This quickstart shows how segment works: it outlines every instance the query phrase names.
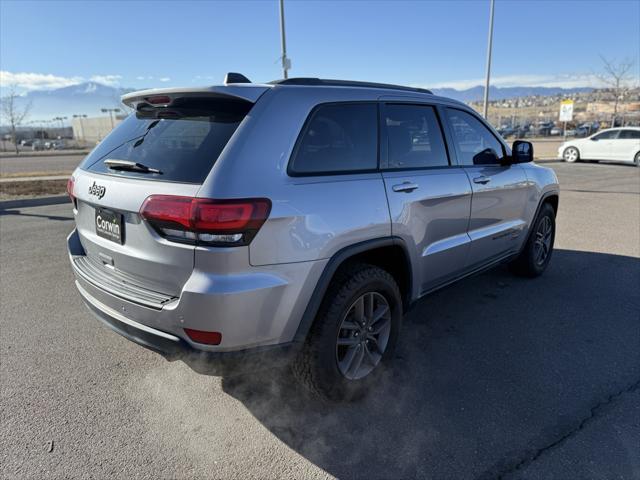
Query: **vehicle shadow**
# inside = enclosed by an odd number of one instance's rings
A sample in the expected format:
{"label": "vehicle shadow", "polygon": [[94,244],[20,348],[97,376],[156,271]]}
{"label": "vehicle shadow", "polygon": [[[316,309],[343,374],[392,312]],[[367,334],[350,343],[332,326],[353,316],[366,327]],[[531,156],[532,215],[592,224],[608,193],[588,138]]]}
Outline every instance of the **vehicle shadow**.
{"label": "vehicle shadow", "polygon": [[[365,399],[351,404],[332,404],[319,401],[299,386],[287,371],[279,370],[223,379],[223,390],[237,399],[270,431],[291,448],[332,475],[343,478],[493,478],[530,457],[536,451],[561,439],[588,418],[594,405],[640,378],[640,259],[631,257],[578,251],[556,250],[549,268],[541,278],[530,280],[512,276],[505,267],[471,278],[422,299],[407,316],[396,358],[386,377]],[[634,473],[630,450],[613,437],[602,439],[618,458],[629,458],[615,474],[626,478]],[[592,467],[575,462],[574,478],[588,477]],[[614,475],[606,464],[602,476]]]}

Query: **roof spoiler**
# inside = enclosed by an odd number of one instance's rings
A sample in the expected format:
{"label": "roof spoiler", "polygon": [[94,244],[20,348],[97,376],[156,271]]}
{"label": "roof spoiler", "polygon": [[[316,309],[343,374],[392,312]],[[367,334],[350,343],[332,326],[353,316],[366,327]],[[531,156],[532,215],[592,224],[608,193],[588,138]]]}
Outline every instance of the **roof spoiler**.
{"label": "roof spoiler", "polygon": [[260,96],[271,87],[267,85],[260,85],[241,83],[237,83],[229,85],[207,87],[199,88],[178,88],[152,89],[133,92],[126,94],[121,97],[122,102],[135,110],[141,104],[147,104],[151,106],[163,107],[171,104],[175,98],[194,97],[203,97],[239,100],[254,103],[258,100]]}

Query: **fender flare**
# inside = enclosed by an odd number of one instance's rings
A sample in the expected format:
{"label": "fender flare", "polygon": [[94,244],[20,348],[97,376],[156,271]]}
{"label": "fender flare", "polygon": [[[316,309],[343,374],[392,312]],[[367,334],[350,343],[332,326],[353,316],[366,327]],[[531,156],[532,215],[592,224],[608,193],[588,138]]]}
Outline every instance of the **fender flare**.
{"label": "fender flare", "polygon": [[[532,233],[533,222],[534,223],[538,217],[540,210],[542,206],[548,198],[554,196],[558,198],[558,209],[560,196],[558,190],[550,190],[550,191],[543,193],[537,205],[535,213],[532,218],[531,222],[530,222],[526,240],[524,241],[520,250],[518,253],[522,252],[526,246]],[[557,209],[556,211],[556,217],[557,215]]]}
{"label": "fender flare", "polygon": [[[368,240],[345,247],[334,254],[329,260],[318,280],[316,286],[312,295],[308,302],[293,339],[293,343],[303,343],[315,319],[322,302],[329,287],[330,283],[338,269],[342,265],[351,258],[362,253],[379,248],[393,246],[400,246],[404,251],[406,258],[410,259],[409,253],[405,243],[401,238],[392,236]],[[413,272],[410,260],[407,263],[409,274],[409,281],[408,290],[410,299],[413,286]]]}

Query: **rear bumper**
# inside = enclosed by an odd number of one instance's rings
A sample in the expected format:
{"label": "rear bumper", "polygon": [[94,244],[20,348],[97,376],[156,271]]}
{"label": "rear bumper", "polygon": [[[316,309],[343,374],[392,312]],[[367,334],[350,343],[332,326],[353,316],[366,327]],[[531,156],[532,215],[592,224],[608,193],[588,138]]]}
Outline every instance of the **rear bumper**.
{"label": "rear bumper", "polygon": [[251,348],[243,350],[228,352],[215,352],[198,350],[182,339],[174,335],[149,327],[126,318],[114,310],[96,300],[76,280],[76,286],[85,304],[91,313],[102,323],[114,331],[131,341],[160,354],[170,361],[180,360],[186,363],[196,372],[209,375],[229,375],[247,373],[268,368],[273,368],[285,366],[293,359],[299,350],[299,345],[290,343]]}
{"label": "rear bumper", "polygon": [[[224,277],[217,275],[208,276],[204,272],[195,270],[179,297],[159,308],[141,304],[102,288],[80,271],[76,260],[85,254],[78,235],[75,230],[68,238],[69,255],[76,280],[76,286],[86,306],[105,325],[133,342],[160,353],[168,359],[181,359],[195,370],[202,373],[222,375],[282,365],[290,361],[297,351],[299,344],[292,341],[300,317],[295,313],[307,304],[300,291],[309,279],[308,271],[313,265],[298,264],[278,270],[262,270],[245,273],[241,277],[231,274]],[[222,332],[223,340],[217,347],[190,341],[183,328]]]}

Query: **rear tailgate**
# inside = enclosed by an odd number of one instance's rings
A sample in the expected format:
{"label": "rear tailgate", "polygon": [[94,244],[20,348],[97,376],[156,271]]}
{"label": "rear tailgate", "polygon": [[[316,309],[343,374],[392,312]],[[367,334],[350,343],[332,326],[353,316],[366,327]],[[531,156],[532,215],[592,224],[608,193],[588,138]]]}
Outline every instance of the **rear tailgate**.
{"label": "rear tailgate", "polygon": [[139,213],[144,202],[150,195],[170,195],[194,198],[217,159],[253,105],[252,101],[225,91],[225,87],[217,87],[202,94],[171,91],[170,102],[154,105],[148,102],[147,91],[140,96],[129,95],[128,103],[137,109],[92,151],[74,173],[74,195],[76,199],[76,220],[78,235],[86,256],[75,260],[77,269],[89,281],[117,295],[157,308],[172,298],[178,297],[194,268],[194,242],[188,238],[170,240],[141,217]]}
{"label": "rear tailgate", "polygon": [[[131,283],[172,297],[179,296],[180,291],[192,272],[194,259],[194,245],[171,242],[162,238],[149,226],[143,221],[138,213],[145,199],[151,194],[163,194],[195,196],[200,185],[154,182],[131,178],[118,178],[106,175],[99,175],[79,170],[75,174],[75,185],[74,190],[77,201],[76,223],[81,242],[88,258],[94,265],[104,269],[103,276],[107,277],[117,273],[130,277]],[[122,244],[98,235],[96,222],[98,218],[99,208],[122,215]]]}

